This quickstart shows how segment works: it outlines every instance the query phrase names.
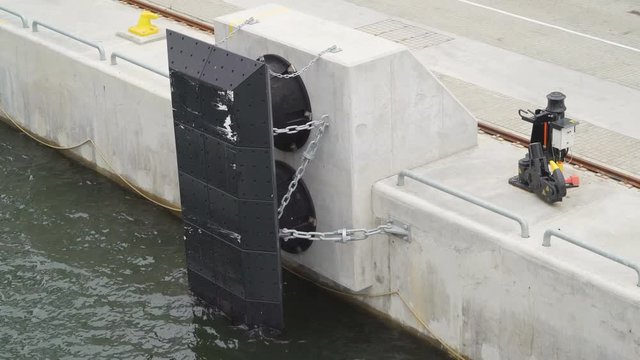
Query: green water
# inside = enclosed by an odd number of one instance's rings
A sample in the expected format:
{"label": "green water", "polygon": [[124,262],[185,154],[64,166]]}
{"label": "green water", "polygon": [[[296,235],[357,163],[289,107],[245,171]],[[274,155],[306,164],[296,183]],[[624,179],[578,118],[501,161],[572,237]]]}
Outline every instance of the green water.
{"label": "green water", "polygon": [[5,359],[447,359],[423,342],[314,286],[284,273],[285,307],[287,331],[275,335],[231,325],[223,316],[200,302],[190,294],[187,287],[181,223],[179,219],[120,188],[104,178],[53,151],[36,144],[10,128],[0,124],[0,358]]}

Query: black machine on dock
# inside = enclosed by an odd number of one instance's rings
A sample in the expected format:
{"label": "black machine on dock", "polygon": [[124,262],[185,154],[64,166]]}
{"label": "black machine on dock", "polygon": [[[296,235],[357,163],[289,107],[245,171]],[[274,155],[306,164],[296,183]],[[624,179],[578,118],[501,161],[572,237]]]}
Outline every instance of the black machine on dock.
{"label": "black machine on dock", "polygon": [[548,203],[560,202],[567,193],[566,188],[579,186],[579,179],[576,175],[565,179],[563,172],[563,164],[574,141],[576,121],[565,117],[566,107],[564,103],[566,96],[560,92],[553,92],[547,95],[548,101],[546,109],[538,109],[533,112],[529,110],[519,110],[519,114],[522,119],[533,124],[528,152],[518,163],[518,175],[509,179],[510,184],[536,194]]}

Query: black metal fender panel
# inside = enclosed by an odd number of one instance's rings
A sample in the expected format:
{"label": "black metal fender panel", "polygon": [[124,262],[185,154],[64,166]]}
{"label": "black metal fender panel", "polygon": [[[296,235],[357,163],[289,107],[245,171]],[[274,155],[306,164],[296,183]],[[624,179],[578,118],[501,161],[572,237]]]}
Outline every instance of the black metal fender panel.
{"label": "black metal fender panel", "polygon": [[276,187],[273,152],[272,114],[268,70],[264,64],[168,29],[167,41],[177,157],[183,218],[185,223],[185,242],[190,289],[198,296],[219,308],[234,320],[252,326],[266,326],[279,329],[283,328],[282,288],[278,233]]}

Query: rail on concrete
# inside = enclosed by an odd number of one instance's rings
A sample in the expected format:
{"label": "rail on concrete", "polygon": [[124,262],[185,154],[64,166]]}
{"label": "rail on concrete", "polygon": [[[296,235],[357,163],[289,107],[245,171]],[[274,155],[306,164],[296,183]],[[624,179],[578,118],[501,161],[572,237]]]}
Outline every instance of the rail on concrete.
{"label": "rail on concrete", "polygon": [[29,27],[27,18],[19,13],[1,6],[0,7],[0,11],[2,11],[13,15],[20,18],[23,28],[27,28]]}
{"label": "rail on concrete", "polygon": [[604,257],[616,262],[620,264],[628,267],[632,269],[636,272],[638,279],[637,286],[640,287],[640,266],[631,262],[631,261],[592,246],[586,243],[576,239],[566,234],[554,229],[549,229],[545,231],[543,237],[543,241],[542,245],[546,247],[551,247],[551,236],[554,236],[558,238],[566,241],[587,250]]}
{"label": "rail on concrete", "polygon": [[65,31],[36,20],[32,22],[32,28],[33,32],[38,32],[38,27],[43,27],[48,29],[61,35],[65,36],[82,43],[86,45],[94,48],[99,51],[100,58],[101,62],[106,60],[106,53],[103,47],[100,45],[91,41],[80,38],[72,34]]}
{"label": "rail on concrete", "polygon": [[527,221],[523,217],[508,210],[474,196],[448,187],[435,181],[407,170],[403,170],[398,175],[397,186],[404,186],[405,181],[405,177],[411,178],[423,184],[427,185],[436,189],[454,196],[471,203],[498,214],[513,220],[519,223],[521,230],[521,238],[529,238],[529,226]]}
{"label": "rail on concrete", "polygon": [[157,74],[166,78],[169,78],[169,73],[156,69],[138,61],[134,59],[130,58],[125,55],[115,52],[113,52],[110,57],[111,61],[111,65],[117,65],[117,60],[118,58],[140,67]]}

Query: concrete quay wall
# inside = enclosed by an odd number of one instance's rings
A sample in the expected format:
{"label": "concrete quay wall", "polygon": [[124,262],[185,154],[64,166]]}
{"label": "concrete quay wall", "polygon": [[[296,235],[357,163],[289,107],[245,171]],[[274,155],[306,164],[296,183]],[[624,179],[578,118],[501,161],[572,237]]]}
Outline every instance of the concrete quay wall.
{"label": "concrete quay wall", "polygon": [[[318,278],[329,279],[349,289],[371,294],[398,291],[433,333],[428,332],[397,295],[360,299],[363,303],[428,336],[436,336],[472,359],[640,359],[640,301],[634,285],[623,287],[576,272],[561,261],[548,258],[497,228],[444,207],[396,189],[390,180],[377,181],[399,171],[475,146],[475,123],[472,116],[405,50],[394,44],[377,42],[381,54],[368,63],[359,58],[358,48],[349,49],[349,42],[359,43],[367,36],[341,37],[332,36],[344,28],[330,28],[325,21],[318,24],[327,37],[317,37],[311,46],[303,49],[290,39],[277,39],[289,30],[264,18],[258,25],[236,34],[228,44],[230,49],[255,57],[268,53],[281,54],[298,66],[306,64],[320,50],[336,42],[345,53],[331,54],[304,75],[315,114],[329,113],[335,120],[324,139],[324,144],[305,177],[326,221],[320,231],[346,226],[368,227],[391,217],[411,225],[412,241],[408,243],[393,237],[372,238],[357,244],[314,244],[309,253],[287,259],[312,269]],[[168,80],[145,71],[125,71],[98,60],[96,51],[54,36],[35,33],[11,23],[1,23],[0,34],[0,107],[32,133],[62,145],[73,145],[92,138],[113,165],[112,170],[89,144],[71,152],[111,176],[118,173],[143,191],[179,207],[178,183],[169,84]],[[308,18],[282,11],[280,18],[307,24],[302,28],[311,31]],[[296,166],[300,154],[278,155]],[[394,75],[402,79],[392,87],[383,85]],[[238,24],[250,12],[226,19]],[[483,158],[503,157],[504,152],[497,151]],[[418,122],[416,117],[429,115],[431,122]],[[346,213],[333,212],[334,208],[348,209]],[[486,167],[487,162],[477,162],[479,167]],[[487,174],[481,168],[472,172]],[[370,81],[378,86],[363,86]],[[372,74],[386,74],[375,79]]]}
{"label": "concrete quay wall", "polygon": [[[371,228],[378,225],[371,209],[371,188],[374,183],[406,168],[418,166],[476,146],[477,122],[471,113],[402,45],[278,5],[265,5],[217,18],[215,22],[217,42],[221,42],[235,26],[253,17],[257,23],[243,27],[242,31],[233,34],[222,46],[250,58],[258,58],[266,54],[276,54],[288,60],[299,70],[315,58],[316,54],[335,44],[341,52],[326,54],[301,75],[308,92],[314,117],[329,115],[330,125],[321,141],[315,158],[308,167],[303,179],[313,199],[317,217],[318,231],[332,231],[343,228]],[[327,278],[356,292],[365,289],[374,283],[371,241],[344,244],[317,241],[305,253],[285,256],[289,261],[302,265]],[[303,149],[293,153],[277,151],[275,156],[295,168],[300,164]]]}
{"label": "concrete quay wall", "polygon": [[[440,339],[471,359],[493,360],[516,359],[640,359],[640,290],[636,274],[630,269],[556,239],[550,248],[541,247],[543,228],[534,226],[530,239],[519,238],[517,224],[473,205],[433,190],[418,193],[396,186],[394,177],[377,183],[373,189],[373,206],[376,217],[382,219],[393,218],[411,226],[411,243],[392,237],[373,240],[374,266],[377,282],[366,293],[373,294],[397,291],[401,296],[362,298],[370,307],[427,336]],[[429,330],[411,313],[412,309]],[[567,224],[579,225],[572,218]],[[532,195],[530,201],[540,201]]]}
{"label": "concrete quay wall", "polygon": [[51,141],[61,146],[71,146],[89,139],[93,140],[114,168],[104,162],[90,143],[69,151],[84,162],[95,165],[99,171],[117,179],[118,174],[147,194],[163,202],[179,207],[179,197],[169,80],[150,73],[127,74],[110,65],[108,61],[99,61],[98,52],[94,49],[72,43],[73,51],[64,43],[70,40],[57,36],[53,38],[42,29],[38,32],[21,28],[11,23],[0,24],[0,106],[13,119],[35,135]]}

